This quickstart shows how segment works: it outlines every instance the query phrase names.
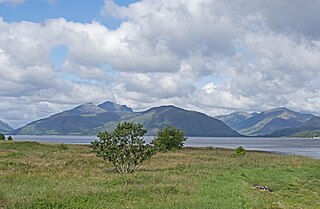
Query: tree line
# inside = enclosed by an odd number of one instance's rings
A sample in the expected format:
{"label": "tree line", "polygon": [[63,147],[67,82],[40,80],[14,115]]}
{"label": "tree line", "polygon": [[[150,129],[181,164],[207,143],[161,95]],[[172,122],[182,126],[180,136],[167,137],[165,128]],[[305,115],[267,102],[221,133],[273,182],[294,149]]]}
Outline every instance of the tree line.
{"label": "tree line", "polygon": [[8,141],[12,141],[13,140],[12,136],[9,136],[6,138],[4,134],[0,133],[0,141],[5,141],[7,139]]}

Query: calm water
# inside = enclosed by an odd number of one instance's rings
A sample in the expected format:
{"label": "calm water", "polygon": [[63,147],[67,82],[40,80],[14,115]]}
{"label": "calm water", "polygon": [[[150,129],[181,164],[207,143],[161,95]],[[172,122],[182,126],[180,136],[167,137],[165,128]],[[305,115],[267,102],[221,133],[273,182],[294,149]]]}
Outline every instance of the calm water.
{"label": "calm water", "polygon": [[[249,138],[241,137],[237,138],[229,137],[189,137],[185,145],[191,147],[212,147],[235,148],[242,145],[245,149],[252,150],[256,150],[276,152],[284,154],[301,155],[310,157],[320,159],[320,139],[315,139],[283,138]],[[87,144],[98,138],[95,136],[30,136],[18,135],[13,137],[15,141],[26,141],[49,142],[57,143],[74,144]],[[146,137],[146,141],[151,141],[154,137]]]}

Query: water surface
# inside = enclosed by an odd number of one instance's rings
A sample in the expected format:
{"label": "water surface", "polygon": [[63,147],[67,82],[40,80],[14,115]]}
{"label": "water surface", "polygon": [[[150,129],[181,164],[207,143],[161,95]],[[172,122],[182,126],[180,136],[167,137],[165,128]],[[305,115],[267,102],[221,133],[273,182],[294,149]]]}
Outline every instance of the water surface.
{"label": "water surface", "polygon": [[[275,152],[284,154],[297,155],[301,155],[310,157],[320,159],[320,139],[292,138],[279,138],[239,137],[189,137],[184,146],[193,147],[214,147],[231,148],[235,148],[242,145],[246,149],[251,150],[255,150]],[[19,141],[26,141],[49,142],[55,143],[76,144],[89,144],[98,137],[94,136],[50,136],[42,135],[44,136],[28,135],[17,135],[13,136],[14,140]],[[151,141],[154,137],[146,136],[146,141]]]}

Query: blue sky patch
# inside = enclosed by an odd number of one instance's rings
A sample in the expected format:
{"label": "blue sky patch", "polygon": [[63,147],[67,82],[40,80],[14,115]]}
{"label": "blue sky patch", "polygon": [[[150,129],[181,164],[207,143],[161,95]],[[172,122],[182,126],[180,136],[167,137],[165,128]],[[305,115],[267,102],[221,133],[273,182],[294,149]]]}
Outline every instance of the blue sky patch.
{"label": "blue sky patch", "polygon": [[[45,21],[46,19],[63,18],[68,21],[72,21],[77,22],[86,23],[94,21],[100,22],[104,25],[111,29],[115,29],[121,24],[121,20],[101,16],[100,12],[104,5],[104,0],[58,0],[54,1],[42,0],[27,0],[22,4],[17,5],[7,4],[0,4],[0,16],[4,18],[5,21],[10,22],[18,22],[23,21],[36,22],[36,23]],[[126,6],[137,1],[138,0],[115,0],[116,3],[121,6]]]}
{"label": "blue sky patch", "polygon": [[66,46],[64,45],[59,45],[52,50],[50,54],[50,60],[53,66],[58,69],[61,69],[63,65],[67,58],[68,50]]}

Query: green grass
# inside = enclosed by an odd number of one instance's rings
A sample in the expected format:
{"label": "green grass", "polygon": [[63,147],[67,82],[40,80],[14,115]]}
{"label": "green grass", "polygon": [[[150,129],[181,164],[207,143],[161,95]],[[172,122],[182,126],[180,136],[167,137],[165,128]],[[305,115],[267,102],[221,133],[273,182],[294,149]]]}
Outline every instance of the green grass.
{"label": "green grass", "polygon": [[[243,157],[233,157],[233,151],[222,149],[189,148],[174,152],[158,154],[142,166],[133,174],[122,175],[115,172],[111,165],[91,153],[88,146],[72,145],[42,144],[31,142],[0,142],[0,208],[141,208],[216,208],[220,209],[263,208],[308,208],[313,209],[320,208],[320,161],[297,156],[282,156],[259,152],[249,152]],[[252,189],[257,184],[270,187],[274,191],[270,192]]]}

